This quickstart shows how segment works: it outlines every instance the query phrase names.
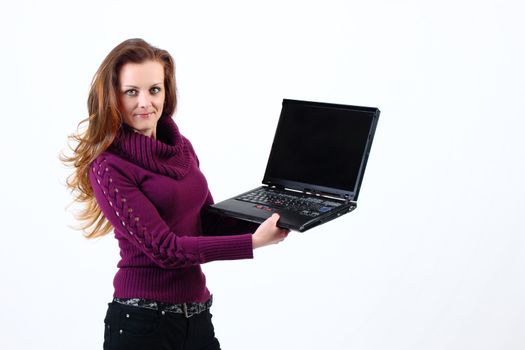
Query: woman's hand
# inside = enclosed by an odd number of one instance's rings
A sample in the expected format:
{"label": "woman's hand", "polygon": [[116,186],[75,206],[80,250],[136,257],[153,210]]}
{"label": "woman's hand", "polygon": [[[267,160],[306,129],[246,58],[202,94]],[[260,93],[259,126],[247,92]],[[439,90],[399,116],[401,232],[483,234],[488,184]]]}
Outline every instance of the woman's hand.
{"label": "woman's hand", "polygon": [[279,215],[275,213],[261,224],[252,236],[253,249],[269,245],[278,243],[282,241],[288,236],[289,230],[277,227],[276,225],[279,219]]}

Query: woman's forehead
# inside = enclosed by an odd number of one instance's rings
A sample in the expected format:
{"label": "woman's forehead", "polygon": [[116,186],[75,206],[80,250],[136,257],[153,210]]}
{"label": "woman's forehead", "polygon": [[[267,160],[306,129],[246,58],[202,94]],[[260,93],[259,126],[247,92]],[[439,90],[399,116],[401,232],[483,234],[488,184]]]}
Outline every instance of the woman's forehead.
{"label": "woman's forehead", "polygon": [[162,64],[156,61],[148,61],[141,63],[128,63],[124,64],[120,70],[119,75],[119,80],[121,85],[153,85],[158,83],[162,83],[164,79],[164,69]]}

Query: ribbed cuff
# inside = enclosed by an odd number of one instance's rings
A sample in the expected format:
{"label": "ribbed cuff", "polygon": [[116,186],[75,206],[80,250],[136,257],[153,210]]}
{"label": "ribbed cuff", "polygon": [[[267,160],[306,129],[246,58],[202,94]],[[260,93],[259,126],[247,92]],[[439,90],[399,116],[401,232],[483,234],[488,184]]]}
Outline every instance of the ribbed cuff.
{"label": "ribbed cuff", "polygon": [[242,235],[226,236],[202,237],[198,237],[199,252],[203,263],[218,260],[253,259],[252,233]]}

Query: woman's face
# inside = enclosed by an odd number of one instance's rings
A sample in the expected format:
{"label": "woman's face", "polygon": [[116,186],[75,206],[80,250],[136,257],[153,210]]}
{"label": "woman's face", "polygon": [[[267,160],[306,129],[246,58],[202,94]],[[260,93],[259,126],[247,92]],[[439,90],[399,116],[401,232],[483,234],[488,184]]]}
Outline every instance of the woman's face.
{"label": "woman's face", "polygon": [[120,88],[119,95],[120,109],[126,124],[132,127],[135,131],[147,136],[155,138],[157,122],[162,114],[165,99],[164,80],[164,69],[162,64],[156,61],[148,61],[141,63],[127,63],[122,66],[119,75],[119,80]]}

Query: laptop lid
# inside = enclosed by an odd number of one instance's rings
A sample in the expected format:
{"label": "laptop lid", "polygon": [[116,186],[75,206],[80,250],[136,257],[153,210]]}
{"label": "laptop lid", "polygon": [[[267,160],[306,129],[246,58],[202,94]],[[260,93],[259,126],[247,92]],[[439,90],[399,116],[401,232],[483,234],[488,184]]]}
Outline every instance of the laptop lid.
{"label": "laptop lid", "polygon": [[380,111],[376,108],[284,99],[282,105],[281,113],[262,184],[280,186],[301,191],[320,193],[355,201],[358,196]]}

